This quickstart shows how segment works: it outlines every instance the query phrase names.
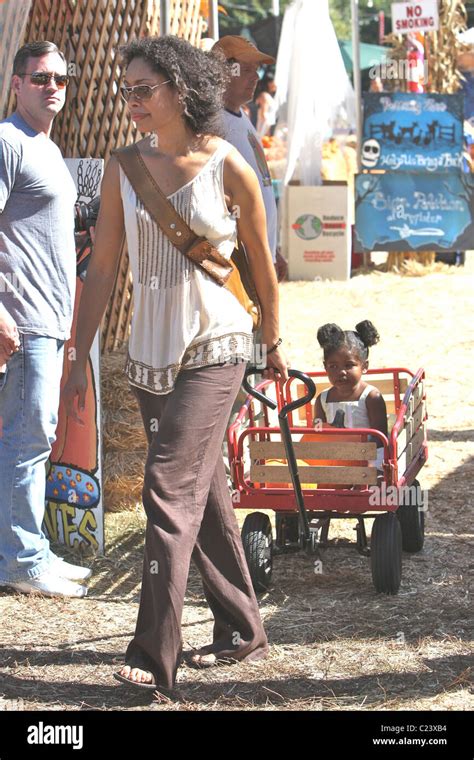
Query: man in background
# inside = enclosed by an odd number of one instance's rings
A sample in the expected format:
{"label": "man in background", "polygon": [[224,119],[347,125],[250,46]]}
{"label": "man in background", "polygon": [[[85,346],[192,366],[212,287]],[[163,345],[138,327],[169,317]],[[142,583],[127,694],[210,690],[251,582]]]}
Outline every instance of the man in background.
{"label": "man in background", "polygon": [[70,337],[76,277],[74,221],[75,186],[58,147],[49,139],[53,121],[64,105],[68,81],[66,60],[54,43],[43,41],[26,44],[16,54],[13,67],[12,88],[16,96],[16,111],[0,124],[0,584],[24,593],[40,593],[50,596],[85,597],[86,587],[80,584],[91,575],[91,570],[64,562],[53,553],[42,529],[45,507],[45,468],[55,436],[63,361],[64,342]]}
{"label": "man in background", "polygon": [[256,130],[242,107],[252,100],[259,79],[258,70],[260,65],[275,63],[274,58],[261,52],[245,38],[237,36],[223,36],[212,48],[212,52],[220,51],[226,58],[231,67],[231,79],[225,96],[225,108],[223,112],[224,136],[242,155],[254,170],[259,180],[266,211],[268,241],[275,265],[278,280],[281,281],[287,273],[287,265],[277,248],[278,229],[277,208],[270,174],[261,141]]}

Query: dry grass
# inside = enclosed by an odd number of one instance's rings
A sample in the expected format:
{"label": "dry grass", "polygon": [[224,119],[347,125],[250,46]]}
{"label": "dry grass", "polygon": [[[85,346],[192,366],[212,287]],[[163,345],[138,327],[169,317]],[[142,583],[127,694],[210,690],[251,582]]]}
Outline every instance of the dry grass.
{"label": "dry grass", "polygon": [[[111,679],[111,671],[119,665],[135,625],[140,582],[144,520],[140,510],[106,514],[107,556],[93,560],[94,575],[88,599],[73,601],[50,600],[0,593],[0,624],[2,647],[0,704],[28,709],[105,710],[355,710],[469,710],[474,706],[470,686],[473,647],[470,623],[468,577],[474,540],[471,511],[474,468],[474,400],[469,396],[474,367],[470,333],[472,321],[472,276],[474,262],[469,254],[466,268],[427,273],[423,278],[407,278],[394,273],[363,274],[348,283],[288,283],[281,287],[282,332],[292,365],[302,369],[319,368],[321,359],[314,338],[318,325],[333,320],[350,329],[362,318],[372,318],[383,338],[372,351],[371,366],[425,366],[428,378],[430,459],[420,474],[422,486],[429,489],[425,550],[416,555],[404,555],[402,585],[398,596],[376,595],[373,589],[368,560],[341,543],[323,551],[323,575],[314,575],[311,560],[301,553],[275,557],[272,587],[259,601],[271,644],[271,655],[265,662],[200,671],[180,668],[176,699],[152,702],[129,693]],[[199,646],[209,641],[213,624],[196,571],[191,568],[183,619],[185,646]],[[139,461],[124,451],[117,453],[116,479],[139,468]],[[119,375],[108,380],[110,392],[120,394],[124,410],[130,412]],[[340,520],[334,534],[339,538],[353,537],[353,523]]]}

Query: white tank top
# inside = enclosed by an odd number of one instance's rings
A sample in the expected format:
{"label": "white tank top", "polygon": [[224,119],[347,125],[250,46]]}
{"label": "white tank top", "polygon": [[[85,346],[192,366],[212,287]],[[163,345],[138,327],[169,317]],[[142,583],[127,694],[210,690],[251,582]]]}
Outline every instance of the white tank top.
{"label": "white tank top", "polygon": [[[125,174],[120,168],[120,182],[129,255],[133,280],[134,310],[131,326],[126,371],[131,384],[157,394],[172,392],[179,371],[230,361],[249,361],[252,351],[252,319],[232,294],[217,283],[176,248],[163,233],[139,200]],[[196,234],[205,237],[228,259],[234,249],[237,232],[235,217],[228,211],[224,196],[223,171],[225,158],[232,146],[222,139],[215,152],[194,178],[167,198]]]}

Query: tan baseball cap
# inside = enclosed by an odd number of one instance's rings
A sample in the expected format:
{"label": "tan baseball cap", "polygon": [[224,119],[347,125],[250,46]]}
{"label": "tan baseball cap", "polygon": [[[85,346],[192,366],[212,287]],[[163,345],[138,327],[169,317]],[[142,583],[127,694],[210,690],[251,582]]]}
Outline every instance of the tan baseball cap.
{"label": "tan baseball cap", "polygon": [[256,46],[246,39],[240,36],[229,35],[221,38],[212,48],[213,52],[219,50],[223,52],[227,59],[234,59],[240,62],[247,63],[274,64],[276,59],[258,50]]}

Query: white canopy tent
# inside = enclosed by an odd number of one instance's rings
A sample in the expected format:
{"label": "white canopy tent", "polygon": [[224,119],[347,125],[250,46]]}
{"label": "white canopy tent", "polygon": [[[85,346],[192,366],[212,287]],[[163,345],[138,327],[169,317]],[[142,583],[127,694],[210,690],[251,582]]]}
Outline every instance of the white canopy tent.
{"label": "white canopy tent", "polygon": [[288,152],[284,184],[288,183],[296,173],[302,185],[321,185],[321,151],[323,140],[328,137],[336,125],[345,125],[353,128],[355,124],[355,101],[354,92],[347,74],[329,13],[328,0],[294,0],[285,13],[278,52],[275,79],[277,87],[276,99],[279,110],[278,126],[287,125]]}

